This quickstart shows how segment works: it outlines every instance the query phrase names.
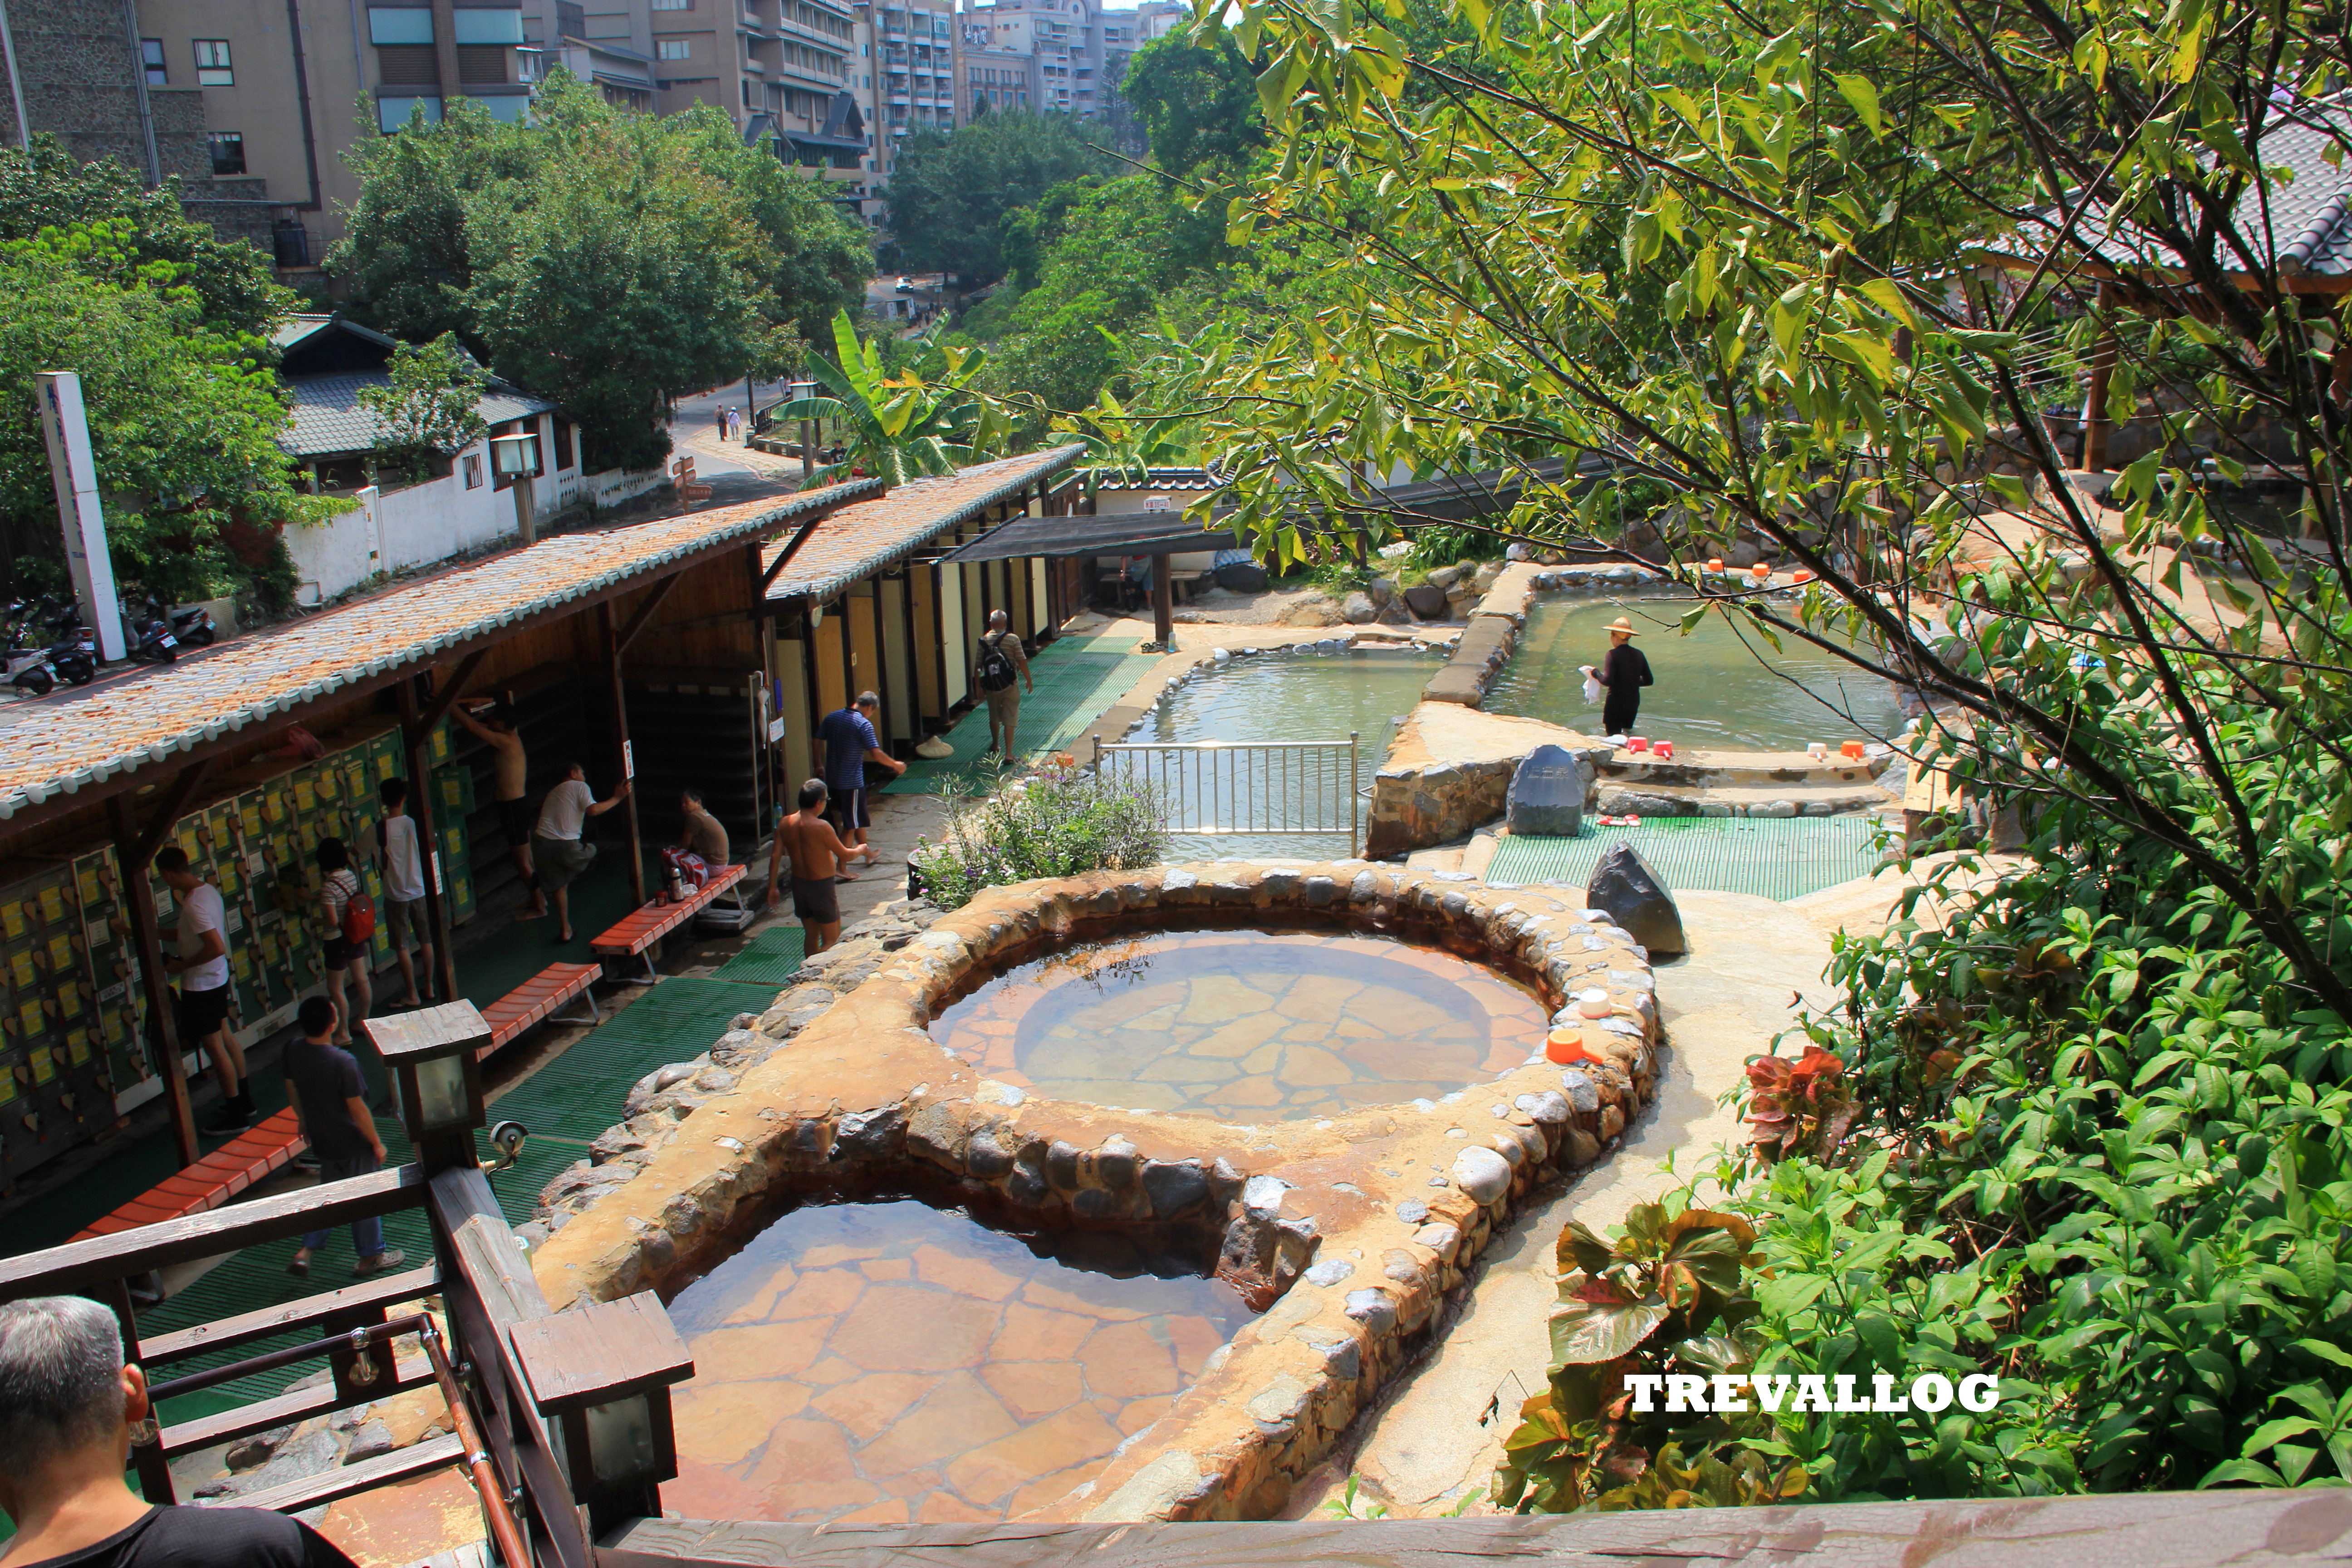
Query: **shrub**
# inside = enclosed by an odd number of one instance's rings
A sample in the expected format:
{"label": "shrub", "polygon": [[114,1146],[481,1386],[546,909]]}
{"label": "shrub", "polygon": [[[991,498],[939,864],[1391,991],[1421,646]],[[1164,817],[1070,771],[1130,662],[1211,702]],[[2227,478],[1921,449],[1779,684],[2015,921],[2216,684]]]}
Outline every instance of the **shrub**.
{"label": "shrub", "polygon": [[1150,785],[1065,766],[1053,767],[990,795],[975,786],[976,801],[954,812],[939,845],[919,845],[912,858],[927,896],[945,910],[961,907],[987,887],[1106,869],[1131,869],[1160,862],[1167,841],[1165,805]]}

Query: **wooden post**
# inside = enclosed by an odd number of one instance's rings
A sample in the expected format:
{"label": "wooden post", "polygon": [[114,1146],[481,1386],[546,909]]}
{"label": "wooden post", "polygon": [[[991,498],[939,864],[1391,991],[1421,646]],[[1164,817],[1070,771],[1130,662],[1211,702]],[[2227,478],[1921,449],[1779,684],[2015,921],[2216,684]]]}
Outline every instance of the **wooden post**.
{"label": "wooden post", "polygon": [[[435,984],[446,1004],[457,996],[449,900],[443,880],[448,870],[442,864],[436,816],[432,805],[433,786],[430,738],[433,725],[425,719],[414,677],[397,683],[404,753],[409,787],[408,803],[425,860],[425,922],[435,946]],[[461,679],[452,681],[452,693],[463,688]]]}
{"label": "wooden post", "polygon": [[1164,650],[1172,650],[1173,633],[1172,608],[1171,555],[1163,553],[1151,557],[1153,567],[1152,593],[1155,631],[1155,638]]}
{"label": "wooden post", "polygon": [[151,843],[143,851],[128,790],[112,795],[109,802],[131,927],[131,938],[145,1005],[161,1050],[168,1110],[181,1168],[194,1163],[201,1153],[177,1032],[174,1001],[163,967],[158,915],[147,870],[154,849]]}
{"label": "wooden post", "polygon": [[2104,318],[2110,304],[2110,291],[2103,284],[2096,296],[2096,305],[2101,316],[2092,358],[2083,426],[2081,465],[2084,472],[2098,473],[2105,471],[2112,423],[2106,411],[2110,378],[2117,355],[2117,338]]}
{"label": "wooden post", "polygon": [[845,687],[841,706],[851,706],[860,687],[856,673],[854,639],[851,626],[850,594],[845,586],[837,598],[835,611]]}
{"label": "wooden post", "polygon": [[[605,646],[611,711],[616,745],[615,761],[623,781],[634,784],[634,772],[623,679],[623,642],[614,616],[611,600],[599,604],[598,617]],[[646,901],[640,825],[635,788],[623,803],[626,821],[628,869],[633,906],[642,907]]]}

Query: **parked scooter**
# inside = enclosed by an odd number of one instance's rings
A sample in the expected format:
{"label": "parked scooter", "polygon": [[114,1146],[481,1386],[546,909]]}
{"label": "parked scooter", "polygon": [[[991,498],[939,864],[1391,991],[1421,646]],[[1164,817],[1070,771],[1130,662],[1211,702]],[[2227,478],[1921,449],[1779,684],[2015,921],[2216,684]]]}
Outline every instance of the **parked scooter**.
{"label": "parked scooter", "polygon": [[154,600],[150,599],[148,613],[130,620],[127,628],[131,634],[130,656],[134,661],[162,664],[173,663],[178,656],[178,642]]}
{"label": "parked scooter", "polygon": [[[216,639],[216,627],[209,610],[198,605],[167,613],[171,630],[182,646],[195,647],[211,646]],[[151,595],[150,605],[152,613],[163,613],[163,606]]]}
{"label": "parked scooter", "polygon": [[14,688],[37,697],[54,689],[57,678],[44,648],[26,646],[34,623],[36,607],[30,601],[17,600],[5,606],[5,641],[0,641],[0,670]]}
{"label": "parked scooter", "polygon": [[[95,679],[99,663],[94,633],[85,626],[79,602],[69,600],[45,617],[56,638],[46,649],[46,657],[57,675],[74,686],[86,685]],[[37,616],[52,603],[45,595],[36,611]]]}

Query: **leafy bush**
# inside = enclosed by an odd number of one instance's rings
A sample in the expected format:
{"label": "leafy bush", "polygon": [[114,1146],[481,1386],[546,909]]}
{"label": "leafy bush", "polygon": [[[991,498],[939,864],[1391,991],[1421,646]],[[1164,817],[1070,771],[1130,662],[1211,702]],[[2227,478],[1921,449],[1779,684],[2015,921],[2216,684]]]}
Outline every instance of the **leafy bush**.
{"label": "leafy bush", "polygon": [[959,908],[988,887],[1106,869],[1130,869],[1159,863],[1167,843],[1165,804],[1150,785],[1068,767],[1053,767],[990,795],[974,787],[978,799],[953,814],[939,845],[919,845],[912,858],[927,896],[944,909]]}
{"label": "leafy bush", "polygon": [[1555,1363],[1546,1391],[1527,1400],[1496,1476],[1495,1500],[1521,1512],[1770,1503],[1802,1493],[1808,1478],[1802,1466],[1769,1458],[1770,1419],[1760,1414],[1675,1413],[1654,1396],[1650,1412],[1638,1410],[1625,1381],[1630,1374],[1742,1374],[1754,1369],[1759,1342],[1748,1326],[1759,1310],[1742,1275],[1757,1237],[1737,1215],[1653,1203],[1634,1205],[1613,1245],[1571,1220],[1558,1241],[1559,1308],[1550,1317]]}

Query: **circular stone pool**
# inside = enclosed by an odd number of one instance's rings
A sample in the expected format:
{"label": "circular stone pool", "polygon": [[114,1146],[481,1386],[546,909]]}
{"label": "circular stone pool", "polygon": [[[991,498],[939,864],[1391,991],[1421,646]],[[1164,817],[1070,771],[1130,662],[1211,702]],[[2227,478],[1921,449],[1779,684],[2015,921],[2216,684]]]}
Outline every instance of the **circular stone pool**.
{"label": "circular stone pool", "polygon": [[1548,1016],[1538,997],[1495,971],[1446,953],[1377,936],[1297,931],[1213,931],[1145,934],[1078,944],[998,976],[943,1011],[929,1026],[931,1036],[992,1078],[1071,1100],[1248,1121],[1331,1115],[1367,1105],[1431,1099],[1521,1066],[1541,1052]]}

